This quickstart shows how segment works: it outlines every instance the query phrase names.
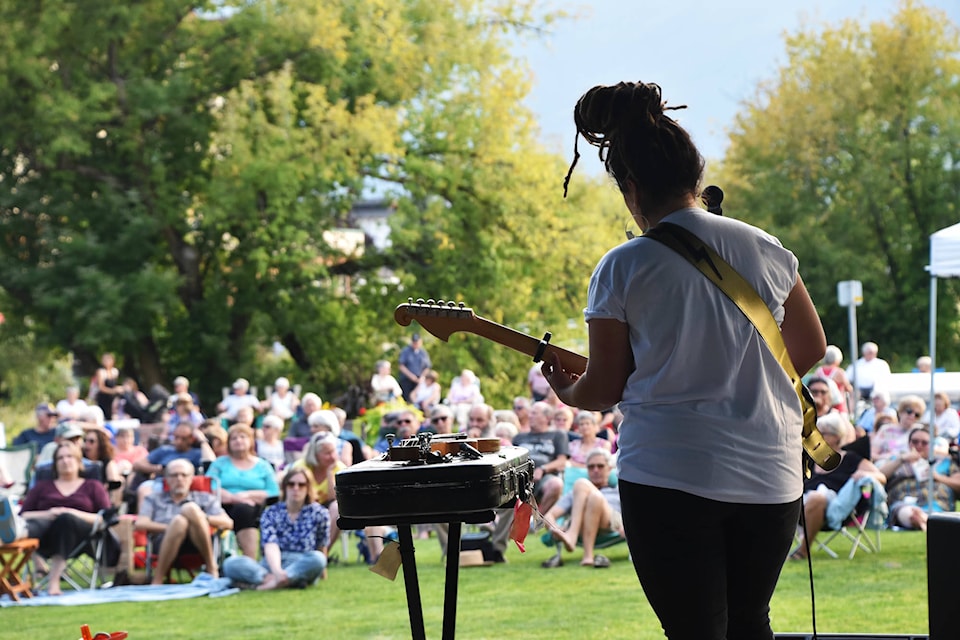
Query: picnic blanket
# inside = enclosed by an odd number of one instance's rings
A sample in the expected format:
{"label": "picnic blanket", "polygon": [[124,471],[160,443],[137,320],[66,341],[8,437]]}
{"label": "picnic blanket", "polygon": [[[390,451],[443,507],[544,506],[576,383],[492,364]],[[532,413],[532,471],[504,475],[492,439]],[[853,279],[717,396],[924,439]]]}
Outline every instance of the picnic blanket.
{"label": "picnic blanket", "polygon": [[121,602],[139,602],[183,599],[203,596],[220,597],[237,593],[239,589],[230,587],[231,582],[229,578],[214,578],[206,573],[200,573],[191,583],[163,585],[123,586],[94,590],[68,591],[59,596],[49,596],[44,591],[31,598],[22,598],[18,603],[5,594],[0,600],[0,607],[23,606],[69,606],[99,604]]}

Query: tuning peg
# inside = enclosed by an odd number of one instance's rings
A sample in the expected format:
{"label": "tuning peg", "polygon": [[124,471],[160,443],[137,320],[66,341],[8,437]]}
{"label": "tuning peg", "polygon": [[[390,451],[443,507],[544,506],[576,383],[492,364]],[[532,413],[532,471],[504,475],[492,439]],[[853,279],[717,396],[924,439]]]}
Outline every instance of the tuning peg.
{"label": "tuning peg", "polygon": [[431,298],[426,301],[426,304],[431,306],[435,305],[435,300]]}
{"label": "tuning peg", "polygon": [[436,304],[439,306],[443,306],[446,304],[444,300],[440,299],[438,299]]}
{"label": "tuning peg", "polygon": [[417,304],[421,305],[425,303],[424,299],[422,298],[417,298]]}
{"label": "tuning peg", "polygon": [[412,297],[408,297],[408,304],[413,304],[413,302],[414,302]]}

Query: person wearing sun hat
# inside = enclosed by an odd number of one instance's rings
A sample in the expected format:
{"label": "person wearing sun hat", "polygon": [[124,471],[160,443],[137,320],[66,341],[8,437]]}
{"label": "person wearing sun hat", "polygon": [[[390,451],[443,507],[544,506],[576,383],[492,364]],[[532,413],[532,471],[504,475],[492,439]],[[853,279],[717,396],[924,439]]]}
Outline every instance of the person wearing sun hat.
{"label": "person wearing sun hat", "polygon": [[54,431],[54,437],[52,442],[44,446],[37,455],[36,462],[38,465],[52,462],[53,458],[53,454],[58,444],[62,442],[71,441],[79,446],[84,434],[83,430],[78,423],[71,421],[66,421],[57,425]]}

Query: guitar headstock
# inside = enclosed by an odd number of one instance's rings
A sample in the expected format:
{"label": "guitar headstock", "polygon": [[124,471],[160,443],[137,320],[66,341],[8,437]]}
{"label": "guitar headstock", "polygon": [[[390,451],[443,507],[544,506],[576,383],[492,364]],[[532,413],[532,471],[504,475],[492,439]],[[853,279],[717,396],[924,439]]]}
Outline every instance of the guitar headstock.
{"label": "guitar headstock", "polygon": [[403,326],[408,326],[414,319],[427,331],[439,339],[446,341],[452,333],[461,330],[466,330],[477,319],[472,309],[456,302],[430,299],[426,300],[408,298],[408,303],[397,305],[394,316],[396,321]]}

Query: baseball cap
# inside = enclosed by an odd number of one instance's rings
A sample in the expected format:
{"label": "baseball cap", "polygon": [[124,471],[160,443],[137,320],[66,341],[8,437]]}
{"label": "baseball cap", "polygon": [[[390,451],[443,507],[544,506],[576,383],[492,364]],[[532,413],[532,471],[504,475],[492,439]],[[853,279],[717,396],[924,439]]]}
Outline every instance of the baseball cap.
{"label": "baseball cap", "polygon": [[44,413],[52,415],[58,415],[56,408],[48,403],[41,403],[36,406],[35,413]]}
{"label": "baseball cap", "polygon": [[245,388],[245,389],[249,388],[249,383],[246,379],[242,378],[237,378],[239,379],[235,380],[232,386],[233,389]]}
{"label": "baseball cap", "polygon": [[65,439],[71,439],[77,437],[83,437],[84,433],[82,429],[73,422],[65,422],[57,425],[55,432],[55,437]]}
{"label": "baseball cap", "polygon": [[411,339],[413,341],[417,341],[421,340],[421,336],[420,333],[413,333]]}

